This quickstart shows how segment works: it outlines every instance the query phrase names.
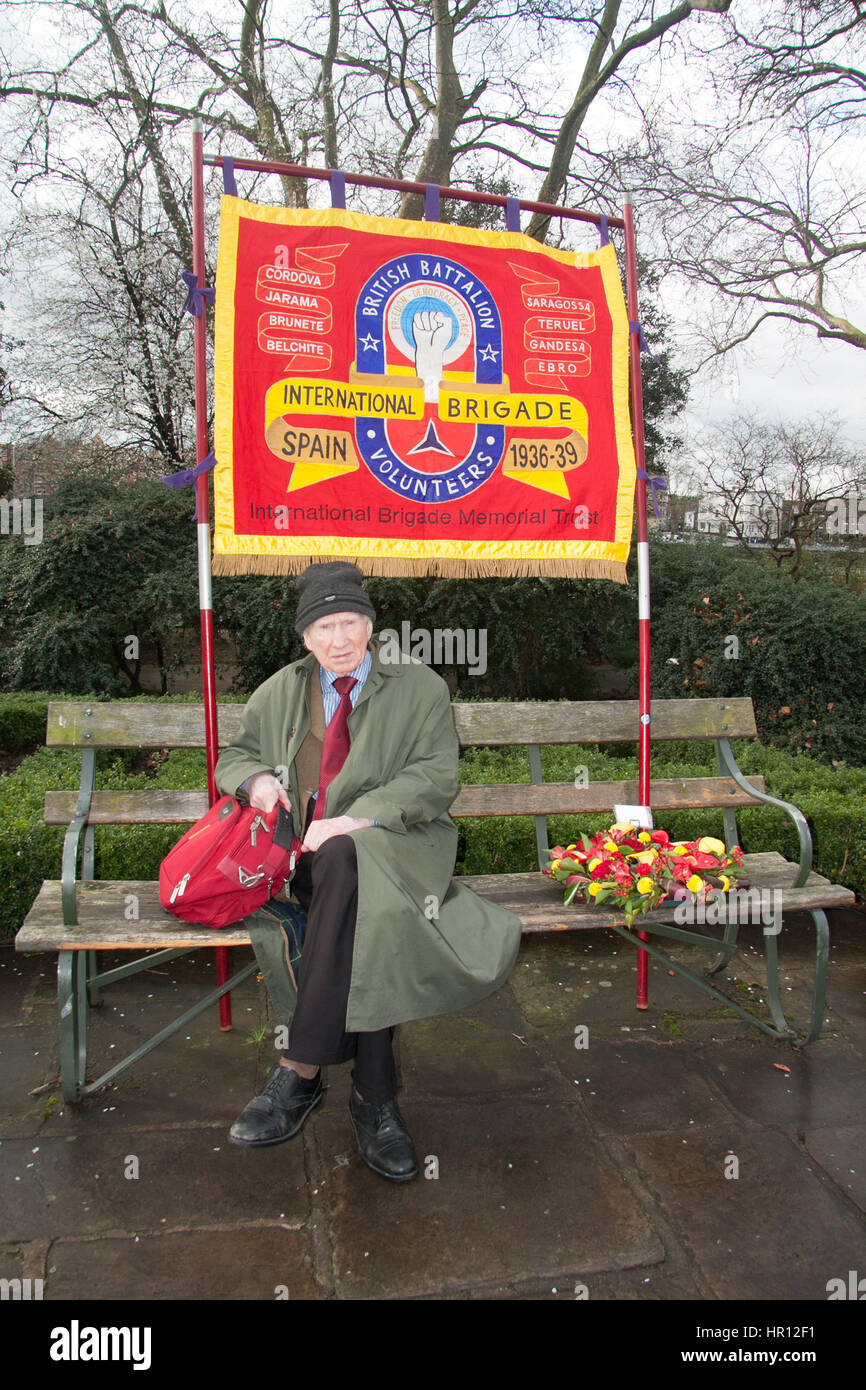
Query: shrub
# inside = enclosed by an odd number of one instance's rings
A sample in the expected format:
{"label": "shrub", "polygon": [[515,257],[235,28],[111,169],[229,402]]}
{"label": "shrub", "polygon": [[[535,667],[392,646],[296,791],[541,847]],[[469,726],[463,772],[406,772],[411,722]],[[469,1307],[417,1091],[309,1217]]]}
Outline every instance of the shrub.
{"label": "shrub", "polygon": [[47,718],[47,708],[49,701],[58,697],[38,692],[0,693],[0,750],[9,755],[14,755],[44,744]]}
{"label": "shrub", "polygon": [[863,720],[863,671],[866,667],[866,600],[824,578],[798,582],[769,572],[766,568],[721,546],[653,546],[653,694],[658,697],[752,696],[759,735],[764,743],[789,751],[804,750],[826,763],[866,764],[866,725]]}

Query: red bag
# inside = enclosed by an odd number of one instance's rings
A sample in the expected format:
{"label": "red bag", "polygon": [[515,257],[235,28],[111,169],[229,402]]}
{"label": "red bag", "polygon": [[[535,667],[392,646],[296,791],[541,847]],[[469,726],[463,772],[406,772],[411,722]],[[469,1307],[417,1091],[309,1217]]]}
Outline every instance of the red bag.
{"label": "red bag", "polygon": [[181,919],[218,928],[235,922],[262,906],[293,875],[302,842],[295,836],[292,817],[280,803],[269,813],[261,812],[227,795],[215,803],[204,817],[189,829],[163,860],[159,872],[160,900],[164,909]]}

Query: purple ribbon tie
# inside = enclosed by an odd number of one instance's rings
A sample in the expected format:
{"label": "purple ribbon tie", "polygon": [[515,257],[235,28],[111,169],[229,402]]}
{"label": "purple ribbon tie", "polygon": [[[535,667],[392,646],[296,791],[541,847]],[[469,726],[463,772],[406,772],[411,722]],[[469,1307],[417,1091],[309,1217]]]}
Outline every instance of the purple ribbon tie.
{"label": "purple ribbon tie", "polygon": [[645,334],[642,323],[629,320],[629,332],[637,333],[639,341],[639,347],[640,351],[647,354],[659,363],[660,359],[656,354],[652,352]]}
{"label": "purple ribbon tie", "polygon": [[607,215],[602,214],[600,218],[599,231],[600,229],[600,246],[606,245],[610,242],[609,231],[609,220]]}
{"label": "purple ribbon tie", "polygon": [[238,193],[234,171],[234,158],[230,156],[223,156],[222,163],[222,171],[223,175],[224,191],[226,195],[237,197]]}
{"label": "purple ribbon tie", "polygon": [[658,489],[667,490],[668,485],[664,477],[660,475],[651,478],[642,467],[637,466],[637,478],[650,484],[652,496],[652,501],[656,518],[660,518],[661,515],[656,494]]}
{"label": "purple ribbon tie", "polygon": [[335,208],[345,209],[346,205],[345,191],[346,181],[345,173],[341,170],[337,169],[330,169],[330,186],[332,207]]}
{"label": "purple ribbon tie", "polygon": [[509,196],[506,200],[506,227],[508,231],[515,232],[520,232],[520,199]]}
{"label": "purple ribbon tie", "polygon": [[[212,451],[201,460],[192,468],[183,469],[171,475],[162,477],[162,481],[167,485],[177,488],[196,483],[200,475],[213,469],[217,461]],[[193,519],[198,522],[198,498],[196,494],[196,501]]]}
{"label": "purple ribbon tie", "polygon": [[180,470],[170,475],[164,476],[161,480],[167,485],[177,488],[192,484],[202,474],[213,469],[217,461],[212,451],[204,458],[196,463],[194,467]]}
{"label": "purple ribbon tie", "polygon": [[425,208],[424,217],[426,221],[438,222],[440,219],[440,186],[432,183],[427,183],[425,187]]}
{"label": "purple ribbon tie", "polygon": [[213,303],[215,298],[215,289],[211,287],[199,287],[197,277],[193,271],[183,271],[180,276],[188,288],[187,298],[183,306],[183,311],[191,313],[195,317],[201,316],[204,311],[205,303]]}

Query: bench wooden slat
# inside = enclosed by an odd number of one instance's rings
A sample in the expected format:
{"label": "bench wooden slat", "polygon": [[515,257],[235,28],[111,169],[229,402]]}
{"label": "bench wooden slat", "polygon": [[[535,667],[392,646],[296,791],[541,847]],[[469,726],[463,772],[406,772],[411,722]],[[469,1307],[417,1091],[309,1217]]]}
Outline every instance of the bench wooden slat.
{"label": "bench wooden slat", "polygon": [[[207,792],[198,790],[143,789],[137,790],[95,791],[92,796],[88,823],[93,824],[192,824],[203,816],[209,808]],[[47,824],[68,824],[74,813],[78,797],[78,792],[60,792],[46,791],[44,798],[44,819]]]}
{"label": "bench wooden slat", "polygon": [[[150,881],[102,881],[77,885],[79,926],[63,928],[59,880],[45,882],[16,938],[15,949],[22,952],[88,949],[143,950],[190,946],[225,946],[249,944],[249,936],[239,925],[217,930],[177,921],[160,907],[158,885]],[[537,873],[467,876],[458,880],[477,892],[519,914],[527,931],[596,929],[625,920],[593,904],[562,905],[562,888]],[[754,888],[782,888],[782,910],[852,906],[856,896],[851,890],[833,885],[814,871],[803,889],[784,888],[795,877],[796,867],[777,853],[745,855],[745,876]],[[123,917],[131,894],[138,899],[138,921],[128,921]],[[670,920],[670,907],[648,914],[649,922]]]}
{"label": "bench wooden slat", "polygon": [[[571,783],[470,785],[461,788],[451,810],[452,817],[465,817],[604,813],[617,804],[639,804],[639,789],[636,781],[595,782],[586,787],[576,787]],[[209,802],[204,791],[174,791],[163,789],[127,791],[94,791],[89,816],[89,824],[192,824],[207,812]],[[710,777],[655,781],[651,783],[651,805],[655,809],[727,808],[756,803],[729,778]],[[45,792],[44,817],[46,824],[69,824],[77,803],[77,792]],[[763,776],[749,779],[758,791],[764,791]]]}
{"label": "bench wooden slat", "polygon": [[[556,744],[630,742],[638,740],[639,702],[617,700],[580,702],[456,703],[452,706],[458,735],[463,746],[515,746],[539,743]],[[45,743],[50,747],[113,747],[120,748],[205,747],[204,707],[197,704],[138,704],[132,701],[82,702],[50,702]],[[651,702],[652,740],[755,737],[757,731],[750,698],[727,699],[664,700]],[[244,705],[218,703],[218,728],[221,748],[231,743],[239,732]]]}
{"label": "bench wooden slat", "polygon": [[[463,786],[450,810],[453,817],[479,817],[491,815],[535,815],[612,813],[613,805],[638,805],[640,801],[638,781],[591,782],[587,787],[575,787],[573,783]],[[758,803],[729,778],[708,777],[651,781],[650,805],[655,810],[734,807]],[[749,780],[759,791],[764,792],[764,778],[755,776]]]}
{"label": "bench wooden slat", "polygon": [[[614,700],[589,702],[489,703],[456,703],[452,706],[460,742],[466,746],[508,746],[532,744],[610,743],[638,741],[639,705],[637,701]],[[757,733],[751,698],[711,699],[651,701],[651,735],[653,740],[754,737]]]}

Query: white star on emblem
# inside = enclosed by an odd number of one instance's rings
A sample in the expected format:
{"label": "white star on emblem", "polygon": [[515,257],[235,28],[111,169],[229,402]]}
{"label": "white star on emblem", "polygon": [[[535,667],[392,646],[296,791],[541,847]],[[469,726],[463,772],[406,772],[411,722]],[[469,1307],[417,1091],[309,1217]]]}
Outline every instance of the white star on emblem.
{"label": "white star on emblem", "polygon": [[366,352],[373,350],[378,346],[379,342],[380,341],[367,334],[362,340],[362,344]]}
{"label": "white star on emblem", "polygon": [[498,351],[488,344],[488,345],[481,349],[481,359],[488,362],[495,362],[499,354]]}

